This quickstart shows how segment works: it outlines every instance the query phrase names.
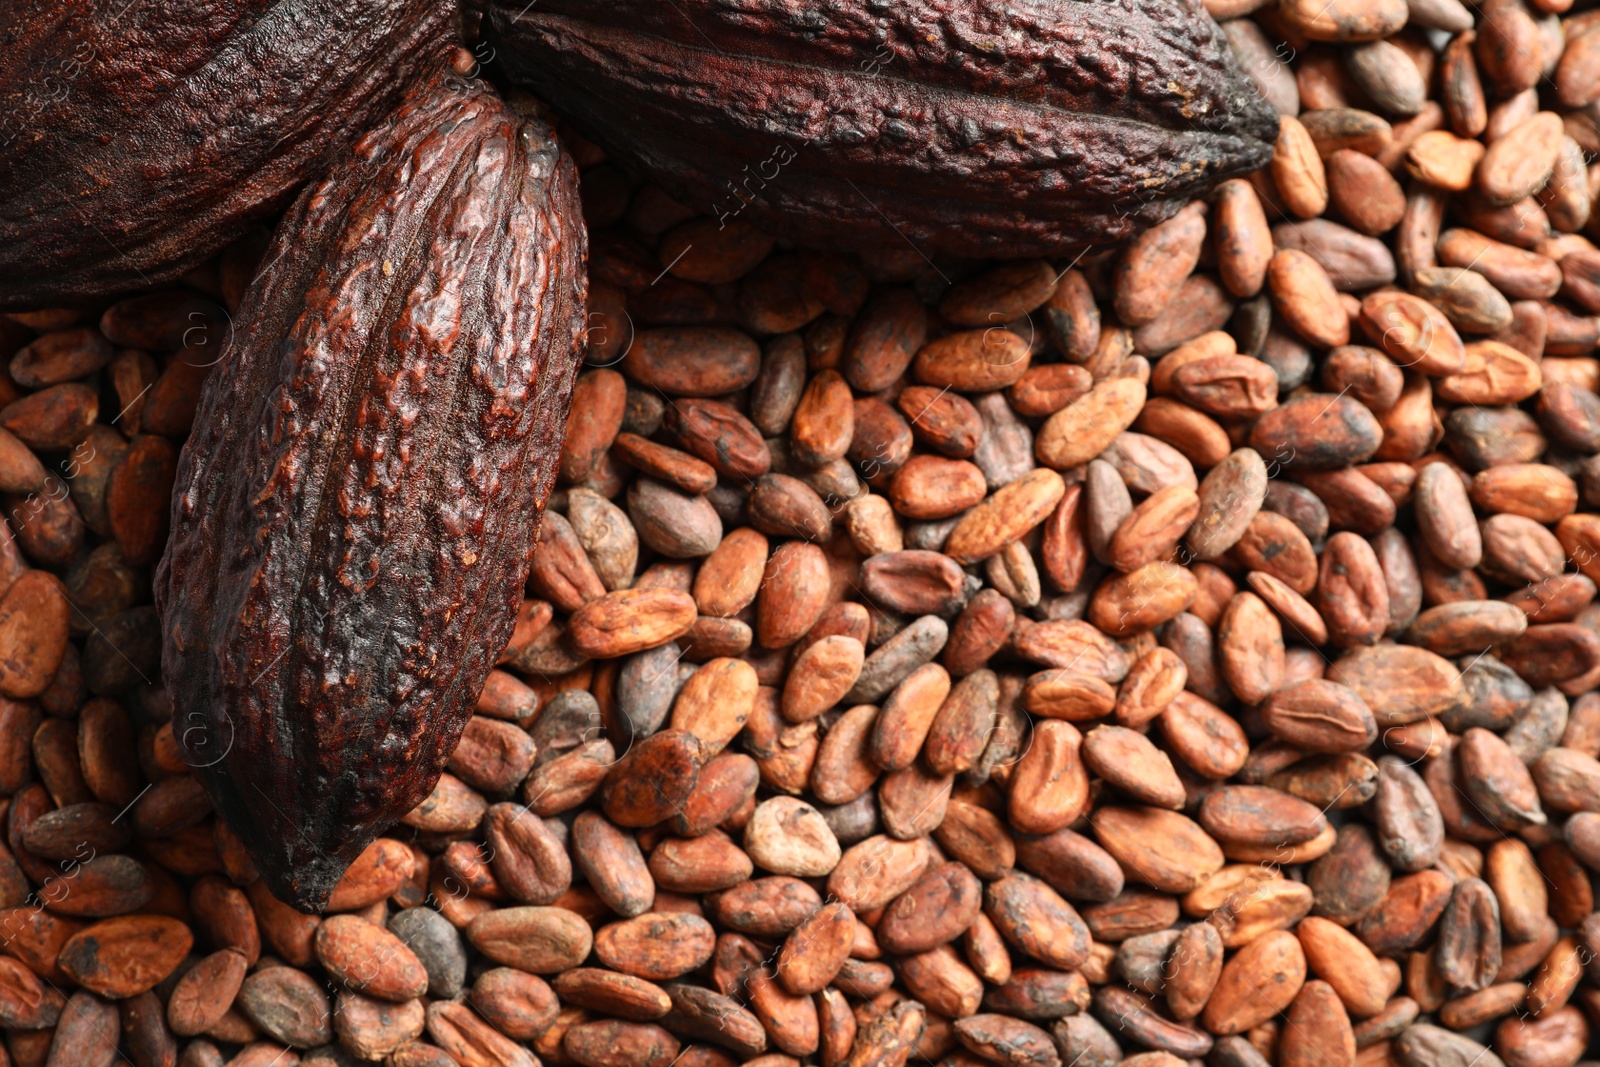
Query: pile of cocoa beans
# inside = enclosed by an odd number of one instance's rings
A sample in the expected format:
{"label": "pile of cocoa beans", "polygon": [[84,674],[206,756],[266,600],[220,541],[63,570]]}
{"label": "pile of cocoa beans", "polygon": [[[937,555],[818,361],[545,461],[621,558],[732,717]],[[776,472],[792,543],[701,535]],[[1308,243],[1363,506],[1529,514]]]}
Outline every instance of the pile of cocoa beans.
{"label": "pile of cocoa beans", "polygon": [[698,217],[570,131],[592,240],[589,347],[517,628],[436,791],[352,865],[322,917],[297,913],[268,893],[179,754],[231,744],[212,724],[196,739],[163,690],[151,574],[163,551],[177,454],[267,238],[255,232],[177,285],[93,307],[0,315],[0,812],[0,1063],[24,1067],[332,1067],[372,1061],[394,1067],[900,1067],[1263,1067],[1574,1067],[1600,1024],[1600,605],[1600,248],[1600,163],[1600,11],[1566,14],[1563,1],[1218,0],[1210,6],[1237,55],[1284,117],[1274,162],[1119,249],[1057,262],[938,262],[908,242],[853,255],[781,246],[740,217],[740,188],[784,173],[730,175],[727,208]]}

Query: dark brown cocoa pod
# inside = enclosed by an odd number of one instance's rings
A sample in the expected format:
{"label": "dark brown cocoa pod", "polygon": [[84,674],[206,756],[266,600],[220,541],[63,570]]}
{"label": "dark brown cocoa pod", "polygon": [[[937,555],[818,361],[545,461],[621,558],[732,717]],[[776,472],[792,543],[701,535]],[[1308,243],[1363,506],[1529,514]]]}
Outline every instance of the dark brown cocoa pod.
{"label": "dark brown cocoa pod", "polygon": [[[851,0],[819,9],[793,3],[734,7],[694,0],[684,9],[637,0],[558,0],[528,9],[524,0],[496,0],[487,25],[512,77],[546,97],[615,158],[636,164],[683,203],[724,220],[736,216],[807,242],[848,245],[903,240],[963,255],[1037,255],[1120,240],[1172,215],[1183,202],[1223,179],[1264,165],[1277,132],[1276,116],[1233,60],[1223,38],[1198,7],[1173,0],[1133,3],[999,3],[979,9],[955,0],[925,0],[893,5]],[[1089,64],[1083,56],[1115,56]]]}
{"label": "dark brown cocoa pod", "polygon": [[235,4],[136,4],[107,0],[33,0],[0,10],[0,97],[9,102],[0,141],[0,245],[0,306],[17,309],[51,301],[78,301],[178,277],[287,205],[297,189],[397,103],[405,85],[445,58],[453,6],[436,0],[386,0],[352,5],[324,0],[251,0]]}
{"label": "dark brown cocoa pod", "polygon": [[424,81],[322,181],[310,186],[286,215],[241,308],[241,323],[207,389],[177,473],[171,540],[155,581],[164,627],[163,673],[173,697],[174,732],[220,813],[245,844],[275,894],[302,909],[319,909],[349,863],[388,825],[429,796],[514,625],[540,517],[557,468],[584,318],[586,239],[578,209],[575,168],[543,123],[520,117],[485,88],[436,75]]}

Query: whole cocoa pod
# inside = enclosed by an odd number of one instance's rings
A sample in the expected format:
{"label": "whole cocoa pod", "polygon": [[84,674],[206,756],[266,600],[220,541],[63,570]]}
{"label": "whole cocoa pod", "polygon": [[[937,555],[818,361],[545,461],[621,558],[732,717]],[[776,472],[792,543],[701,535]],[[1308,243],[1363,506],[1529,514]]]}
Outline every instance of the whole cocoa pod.
{"label": "whole cocoa pod", "polygon": [[572,162],[541,122],[519,117],[485,87],[436,76],[422,83],[322,181],[309,186],[286,214],[241,307],[239,328],[207,386],[178,470],[170,541],[155,582],[164,625],[163,668],[182,752],[276,894],[302,909],[319,909],[345,868],[377,834],[429,795],[513,626],[542,511],[556,472],[584,318],[586,243]]}
{"label": "whole cocoa pod", "polygon": [[242,0],[232,4],[209,0],[17,0],[0,11],[0,252],[0,308],[20,308],[50,301],[79,301],[179,276],[288,203],[303,183],[321,174],[330,153],[361,135],[398,102],[403,88],[430,61],[438,63],[449,40],[452,5],[442,0]]}
{"label": "whole cocoa pod", "polygon": [[1203,6],[1184,0],[941,0],[729,3],[713,0],[663,4],[651,0],[496,0],[489,13],[497,51],[511,75],[550,101],[616,158],[640,167],[679,199],[726,222],[735,216],[815,245],[910,239],[917,247],[970,255],[1031,256],[1120,240],[1157,221],[1219,181],[1264,166],[1277,133],[1276,113],[1249,84]]}

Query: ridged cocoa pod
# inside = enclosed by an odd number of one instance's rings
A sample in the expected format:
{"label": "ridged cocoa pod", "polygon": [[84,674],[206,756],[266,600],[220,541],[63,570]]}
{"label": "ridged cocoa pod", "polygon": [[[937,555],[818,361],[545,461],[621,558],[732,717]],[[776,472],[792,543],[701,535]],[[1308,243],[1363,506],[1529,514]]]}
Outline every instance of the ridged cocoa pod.
{"label": "ridged cocoa pod", "polygon": [[517,116],[486,88],[435,77],[421,84],[322,181],[309,187],[287,213],[240,310],[240,328],[206,387],[195,429],[180,459],[170,542],[155,582],[165,630],[163,669],[174,704],[174,734],[223,816],[245,843],[274,893],[300,908],[318,910],[350,861],[384,828],[430,795],[498,655],[510,638],[543,508],[557,468],[584,317],[586,244],[572,163],[543,124]]}
{"label": "ridged cocoa pod", "polygon": [[909,239],[918,247],[971,255],[1034,255],[1120,240],[1171,215],[1186,199],[1267,162],[1278,125],[1273,109],[1250,87],[1202,5],[1181,0],[1021,3],[1016,0],[913,0],[894,4],[849,0],[822,6],[798,0],[736,5],[707,0],[665,5],[648,0],[496,0],[489,20],[508,72],[562,110],[615,158],[638,166],[685,203],[721,219],[736,216],[815,245]]}
{"label": "ridged cocoa pod", "polygon": [[0,11],[0,212],[0,308],[84,300],[178,277],[287,204],[304,182],[323,173],[331,151],[342,149],[396,105],[406,84],[445,56],[453,5],[442,0],[239,0],[170,0],[131,4],[123,0],[19,0]]}

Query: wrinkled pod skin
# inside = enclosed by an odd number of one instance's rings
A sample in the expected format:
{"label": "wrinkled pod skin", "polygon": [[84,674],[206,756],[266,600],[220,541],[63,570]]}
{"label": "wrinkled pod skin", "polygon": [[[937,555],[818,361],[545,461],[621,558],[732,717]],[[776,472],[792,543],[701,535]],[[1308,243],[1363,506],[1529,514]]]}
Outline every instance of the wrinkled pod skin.
{"label": "wrinkled pod skin", "polygon": [[234,338],[205,390],[195,430],[180,459],[170,541],[155,582],[164,626],[163,672],[173,699],[174,732],[221,814],[245,842],[274,893],[302,910],[319,910],[346,867],[384,829],[430,793],[510,632],[557,463],[579,351],[586,306],[585,241],[574,165],[542,123],[520,117],[483,85],[435,77],[420,85],[322,181],[307,188],[285,216],[242,306]]}
{"label": "wrinkled pod skin", "polygon": [[1200,4],[1186,0],[844,0],[823,6],[804,0],[542,0],[494,0],[488,21],[496,52],[512,76],[564,111],[582,132],[695,208],[724,220],[739,218],[815,246],[910,240],[917,248],[970,256],[1050,254],[1119,241],[1164,218],[1226,177],[1254,170],[1268,162],[1277,116],[1235,63],[1222,35]]}
{"label": "wrinkled pod skin", "polygon": [[333,151],[342,150],[397,104],[406,85],[443,56],[450,43],[453,5],[447,0],[239,0],[11,0],[0,6],[0,279],[0,309],[80,302],[178,277],[210,257],[250,227],[282,210],[306,181],[322,175]]}

